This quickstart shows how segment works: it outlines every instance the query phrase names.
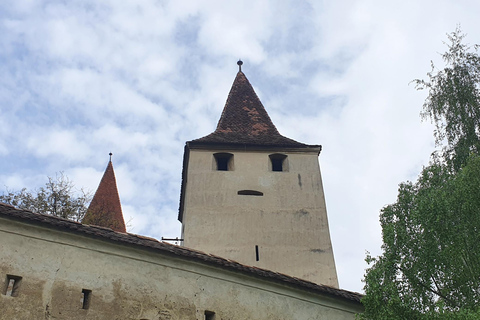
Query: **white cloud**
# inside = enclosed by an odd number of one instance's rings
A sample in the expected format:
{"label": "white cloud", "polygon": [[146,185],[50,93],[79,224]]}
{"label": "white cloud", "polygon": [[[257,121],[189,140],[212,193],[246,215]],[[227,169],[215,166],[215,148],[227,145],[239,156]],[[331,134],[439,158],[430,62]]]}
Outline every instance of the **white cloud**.
{"label": "white cloud", "polygon": [[86,1],[78,3],[39,1],[13,1],[9,6],[1,5],[0,78],[0,181],[12,188],[41,186],[48,176],[63,170],[76,184],[93,190],[97,187],[111,150],[126,221],[131,217],[134,232],[158,238],[180,236],[177,214],[184,142],[208,134],[214,130],[237,70],[236,60],[244,59],[244,70],[282,134],[307,143],[324,145],[320,158],[332,237],[341,286],[351,290],[361,291],[365,250],[378,253],[381,242],[378,214],[381,207],[395,200],[398,182],[414,178],[433,150],[431,125],[420,123],[419,114],[425,95],[408,84],[412,79],[425,76],[431,59],[441,65],[438,52],[443,52],[445,35],[461,23],[469,43],[480,43],[476,14],[478,5],[475,1],[364,1],[346,0],[334,2],[303,1],[246,1],[233,3],[222,1]]}
{"label": "white cloud", "polygon": [[88,159],[90,148],[86,142],[80,140],[79,133],[74,131],[70,131],[64,128],[53,128],[48,131],[45,131],[41,128],[37,128],[34,134],[27,138],[26,146],[32,153],[38,157],[56,157],[60,156],[69,161],[77,160],[78,161]]}

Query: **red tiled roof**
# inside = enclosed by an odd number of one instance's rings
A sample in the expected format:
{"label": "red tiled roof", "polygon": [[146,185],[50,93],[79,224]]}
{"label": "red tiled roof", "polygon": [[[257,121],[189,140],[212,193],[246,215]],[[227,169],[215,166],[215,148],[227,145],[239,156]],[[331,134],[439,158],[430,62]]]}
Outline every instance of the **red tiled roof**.
{"label": "red tiled roof", "polygon": [[288,138],[281,135],[271,120],[265,109],[250,83],[243,72],[239,71],[234,81],[221,116],[215,131],[207,136],[188,142],[188,146],[205,145],[226,144],[249,145],[268,146],[279,147],[300,148],[313,147]]}
{"label": "red tiled roof", "polygon": [[122,232],[126,232],[126,229],[123,217],[122,210],[117,188],[115,176],[112,163],[110,160],[96,192],[90,204],[82,223],[87,224],[110,228],[116,231]]}
{"label": "red tiled roof", "polygon": [[256,277],[302,290],[340,299],[355,304],[359,309],[363,308],[360,301],[363,296],[362,294],[318,284],[276,272],[268,270],[241,264],[235,261],[195,250],[158,241],[158,240],[133,234],[116,232],[107,228],[83,224],[69,220],[49,215],[35,213],[25,210],[17,209],[10,205],[6,204],[0,202],[0,217],[14,220],[26,223],[50,227],[61,231],[74,233],[84,235],[90,237],[113,242],[119,245],[129,246],[133,246],[166,255],[173,256],[183,259],[193,261],[223,269],[245,274],[249,276]]}

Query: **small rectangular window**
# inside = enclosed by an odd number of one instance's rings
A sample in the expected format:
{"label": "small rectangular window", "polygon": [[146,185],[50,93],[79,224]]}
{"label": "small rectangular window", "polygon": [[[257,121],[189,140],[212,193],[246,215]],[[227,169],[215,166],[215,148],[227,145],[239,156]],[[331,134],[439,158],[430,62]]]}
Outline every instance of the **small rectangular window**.
{"label": "small rectangular window", "polygon": [[233,169],[233,154],[229,153],[215,153],[214,155],[216,166],[216,170],[221,171],[232,171]]}
{"label": "small rectangular window", "polygon": [[271,154],[269,156],[271,164],[271,170],[274,171],[278,172],[287,171],[285,165],[287,156],[282,154]]}
{"label": "small rectangular window", "polygon": [[205,320],[215,320],[215,312],[209,311],[205,311]]}
{"label": "small rectangular window", "polygon": [[4,295],[15,297],[18,296],[20,285],[22,278],[23,277],[11,275],[7,275],[6,279],[6,283],[4,291]]}
{"label": "small rectangular window", "polygon": [[256,260],[257,261],[259,261],[259,250],[258,245],[255,245]]}
{"label": "small rectangular window", "polygon": [[91,296],[92,291],[87,289],[82,289],[82,297],[81,299],[82,309],[89,309],[90,304]]}

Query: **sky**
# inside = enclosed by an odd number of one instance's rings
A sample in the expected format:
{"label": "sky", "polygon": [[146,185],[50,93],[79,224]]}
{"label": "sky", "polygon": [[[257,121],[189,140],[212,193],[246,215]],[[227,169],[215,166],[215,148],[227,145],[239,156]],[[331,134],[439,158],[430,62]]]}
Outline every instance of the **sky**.
{"label": "sky", "polygon": [[480,2],[464,0],[384,1],[377,0],[301,1],[213,1],[95,0],[73,1],[49,0],[8,0],[0,2],[0,187],[18,190],[24,187],[32,190],[45,184],[47,177],[62,171],[79,188],[95,191],[106,167],[111,151],[124,215],[130,232],[156,238],[180,236],[180,224],[177,220],[184,143],[214,131],[238,68],[237,59],[244,60],[242,68],[281,134],[306,144],[321,144],[323,149],[319,157],[325,193],[331,235],[340,287],[362,293],[366,253],[381,254],[381,227],[378,219],[381,208],[395,201],[399,182],[415,179],[434,149],[433,126],[418,117],[427,92],[417,91],[411,80],[425,79],[432,62],[441,69],[444,65],[440,54],[446,50],[447,35],[460,25],[469,44],[480,43],[479,24]]}

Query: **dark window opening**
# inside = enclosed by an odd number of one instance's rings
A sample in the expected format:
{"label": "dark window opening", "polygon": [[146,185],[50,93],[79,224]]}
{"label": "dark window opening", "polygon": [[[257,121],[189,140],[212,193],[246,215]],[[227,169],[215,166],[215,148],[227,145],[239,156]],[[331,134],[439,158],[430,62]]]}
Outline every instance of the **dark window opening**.
{"label": "dark window opening", "polygon": [[82,289],[82,297],[81,301],[82,305],[82,309],[89,309],[90,304],[91,296],[92,291],[87,289]]}
{"label": "dark window opening", "polygon": [[209,311],[205,311],[205,320],[215,320],[215,312]]}
{"label": "dark window opening", "polygon": [[263,196],[263,192],[252,190],[241,190],[236,193],[239,195],[246,195],[259,196]]}
{"label": "dark window opening", "polygon": [[215,153],[214,156],[216,163],[216,170],[221,171],[232,171],[233,169],[233,154],[227,153]]}
{"label": "dark window opening", "polygon": [[258,245],[255,245],[256,259],[256,261],[259,261],[259,250]]}
{"label": "dark window opening", "polygon": [[23,277],[11,275],[7,275],[6,280],[6,285],[4,291],[4,295],[15,297],[18,296],[19,289],[22,278]]}
{"label": "dark window opening", "polygon": [[276,172],[286,171],[285,162],[285,158],[286,160],[287,156],[282,154],[271,154],[269,156],[271,163],[271,167],[272,171],[278,171]]}

